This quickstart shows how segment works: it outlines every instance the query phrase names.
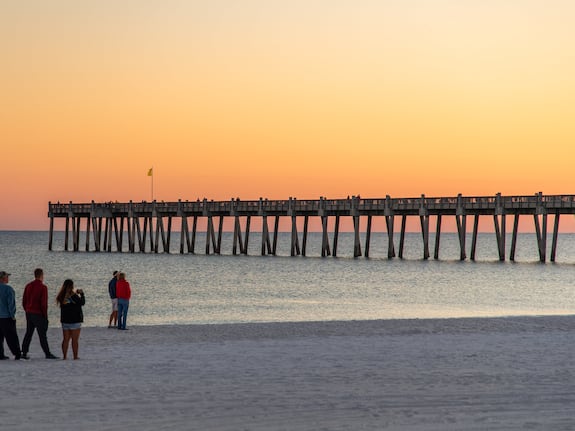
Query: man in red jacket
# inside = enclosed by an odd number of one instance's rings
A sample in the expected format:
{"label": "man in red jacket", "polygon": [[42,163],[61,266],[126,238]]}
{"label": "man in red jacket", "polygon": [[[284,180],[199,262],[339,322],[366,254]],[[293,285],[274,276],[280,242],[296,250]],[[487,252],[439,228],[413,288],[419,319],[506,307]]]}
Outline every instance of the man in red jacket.
{"label": "man in red jacket", "polygon": [[27,284],[24,291],[22,304],[26,314],[27,327],[22,346],[22,359],[29,359],[28,352],[30,344],[34,331],[37,331],[42,349],[47,359],[57,359],[57,357],[50,352],[47,339],[48,319],[48,291],[47,287],[43,282],[44,275],[42,269],[38,268],[34,271],[35,280]]}

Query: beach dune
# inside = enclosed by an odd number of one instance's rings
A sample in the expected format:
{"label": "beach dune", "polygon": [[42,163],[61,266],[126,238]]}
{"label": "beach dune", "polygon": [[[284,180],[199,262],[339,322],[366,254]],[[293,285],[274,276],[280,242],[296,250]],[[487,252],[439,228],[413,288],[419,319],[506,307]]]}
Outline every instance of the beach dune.
{"label": "beach dune", "polygon": [[[575,430],[575,377],[573,362],[575,355],[575,316],[551,317],[532,317],[284,323],[170,326],[134,326],[128,331],[91,327],[82,329],[79,361],[45,361],[36,337],[32,342],[29,361],[0,361],[0,429],[14,431],[78,429],[82,430],[507,430],[520,429]],[[60,330],[52,327],[48,332],[52,351],[59,352]]]}

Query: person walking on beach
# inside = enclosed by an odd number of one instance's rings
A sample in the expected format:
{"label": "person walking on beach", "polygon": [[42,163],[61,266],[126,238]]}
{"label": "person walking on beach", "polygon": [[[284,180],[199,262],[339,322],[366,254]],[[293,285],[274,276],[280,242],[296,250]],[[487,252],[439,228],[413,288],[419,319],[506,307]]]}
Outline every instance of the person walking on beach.
{"label": "person walking on beach", "polygon": [[21,358],[20,345],[17,333],[15,316],[16,310],[15,293],[13,288],[8,283],[10,274],[4,271],[0,271],[0,360],[5,360],[10,358],[4,354],[4,338],[16,361]]}
{"label": "person walking on beach", "polygon": [[118,300],[116,294],[116,287],[118,271],[113,271],[113,278],[109,282],[108,287],[109,295],[111,299],[112,305],[112,311],[109,318],[109,323],[108,328],[114,328],[117,326],[118,308]]}
{"label": "person walking on beach", "polygon": [[85,297],[82,289],[74,290],[74,282],[70,279],[66,279],[57,295],[56,300],[60,307],[60,319],[62,326],[63,336],[62,347],[63,359],[67,360],[67,352],[71,341],[74,361],[79,359],[78,353],[79,349],[79,340],[83,318],[83,312],[82,308],[85,304]]}
{"label": "person walking on beach", "polygon": [[126,279],[125,273],[121,272],[118,275],[118,279],[116,285],[116,295],[118,299],[118,323],[117,328],[120,330],[126,330],[126,322],[130,299],[131,297],[131,290],[129,282]]}
{"label": "person walking on beach", "polygon": [[41,346],[47,360],[48,359],[59,359],[51,353],[49,347],[47,339],[48,319],[48,287],[43,283],[44,275],[42,268],[37,268],[34,272],[35,279],[26,285],[23,296],[22,304],[26,315],[26,332],[23,341],[21,359],[29,359],[28,354],[30,343],[35,330],[37,331]]}

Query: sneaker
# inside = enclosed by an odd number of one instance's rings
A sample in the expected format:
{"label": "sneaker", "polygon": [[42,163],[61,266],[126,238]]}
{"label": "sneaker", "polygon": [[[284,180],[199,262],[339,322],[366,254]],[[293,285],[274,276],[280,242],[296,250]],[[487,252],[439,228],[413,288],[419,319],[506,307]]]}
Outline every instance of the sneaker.
{"label": "sneaker", "polygon": [[46,355],[46,359],[59,359],[58,357],[50,353],[51,354]]}
{"label": "sneaker", "polygon": [[30,358],[27,353],[22,353],[20,357],[20,359],[27,360],[31,359]]}

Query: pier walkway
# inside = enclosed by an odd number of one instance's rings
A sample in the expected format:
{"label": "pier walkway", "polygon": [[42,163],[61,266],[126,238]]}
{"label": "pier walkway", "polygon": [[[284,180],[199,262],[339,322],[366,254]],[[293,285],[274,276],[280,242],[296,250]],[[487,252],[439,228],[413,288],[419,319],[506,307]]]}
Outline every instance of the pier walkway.
{"label": "pier walkway", "polygon": [[[407,217],[419,217],[423,242],[423,259],[430,258],[430,216],[435,223],[434,258],[438,260],[443,217],[454,217],[456,221],[461,260],[467,259],[466,246],[467,218],[473,217],[470,259],[475,260],[479,218],[484,215],[493,219],[499,258],[505,261],[507,216],[513,216],[512,240],[509,259],[515,260],[516,243],[520,216],[533,217],[540,261],[546,262],[548,216],[553,215],[552,243],[550,260],[555,262],[560,216],[564,214],[575,214],[575,195],[545,195],[539,193],[528,196],[493,196],[469,197],[460,195],[453,197],[427,197],[423,195],[416,198],[362,198],[355,196],[344,199],[299,200],[295,198],[284,200],[247,200],[211,201],[206,199],[198,201],[105,203],[49,203],[48,214],[50,221],[49,250],[52,250],[55,218],[65,218],[65,251],[70,250],[68,239],[72,238],[72,251],[79,251],[81,228],[84,219],[85,249],[89,252],[92,241],[95,251],[114,251],[124,251],[124,237],[127,237],[127,252],[170,252],[170,240],[174,218],[180,221],[180,253],[195,253],[198,220],[204,218],[207,222],[205,254],[220,253],[224,218],[234,218],[233,254],[247,254],[251,219],[256,216],[262,220],[261,255],[276,255],[279,221],[281,217],[291,218],[291,256],[306,255],[309,217],[321,217],[322,235],[321,257],[336,256],[341,216],[353,219],[354,237],[354,257],[369,256],[373,217],[384,217],[387,234],[387,258],[397,257],[394,236],[398,218],[401,223],[397,256],[402,259]],[[362,249],[360,219],[365,221],[365,243]],[[303,232],[298,232],[297,220],[303,217]],[[330,217],[334,219],[332,232],[328,229]],[[273,229],[269,227],[268,218],[273,218]]]}

